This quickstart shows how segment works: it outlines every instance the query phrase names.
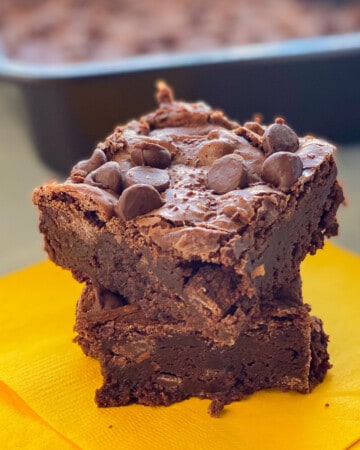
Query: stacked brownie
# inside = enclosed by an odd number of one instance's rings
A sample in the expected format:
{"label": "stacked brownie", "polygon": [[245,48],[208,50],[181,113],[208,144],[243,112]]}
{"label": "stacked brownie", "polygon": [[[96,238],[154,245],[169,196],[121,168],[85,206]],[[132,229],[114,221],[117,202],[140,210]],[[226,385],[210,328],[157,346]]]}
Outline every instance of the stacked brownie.
{"label": "stacked brownie", "polygon": [[133,402],[149,405],[168,405],[192,396],[212,399],[210,414],[219,415],[223,405],[260,389],[275,387],[285,390],[293,389],[305,393],[322,381],[330,365],[327,350],[327,338],[320,320],[310,315],[310,307],[302,301],[300,263],[308,253],[313,254],[323,246],[324,238],[337,234],[336,212],[344,197],[336,179],[337,173],[333,145],[309,136],[301,138],[279,117],[271,126],[264,126],[257,120],[240,125],[202,103],[187,103],[174,100],[170,88],[159,82],[157,97],[159,106],[155,111],[116,129],[104,142],[99,144],[89,159],[77,163],[65,183],[48,183],[35,190],[33,198],[40,211],[40,230],[44,234],[46,251],[54,262],[70,270],[78,281],[86,283],[77,307],[76,322],[77,341],[86,354],[99,359],[105,384],[97,391],[96,400],[100,406],[124,405]]}

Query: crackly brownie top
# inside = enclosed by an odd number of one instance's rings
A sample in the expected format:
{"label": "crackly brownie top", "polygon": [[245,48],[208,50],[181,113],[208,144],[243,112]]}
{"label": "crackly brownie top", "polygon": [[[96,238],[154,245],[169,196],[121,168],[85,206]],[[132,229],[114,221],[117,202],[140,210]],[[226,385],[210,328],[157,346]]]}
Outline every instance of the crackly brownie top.
{"label": "crackly brownie top", "polygon": [[158,86],[157,98],[159,106],[155,111],[116,129],[105,141],[99,144],[89,159],[75,164],[63,188],[79,194],[85,199],[89,208],[102,210],[106,221],[114,220],[137,227],[140,231],[163,249],[181,249],[185,257],[193,254],[206,259],[205,254],[217,252],[221,241],[255,223],[259,226],[270,227],[287,207],[291,199],[298,197],[324,161],[332,157],[334,148],[327,143],[310,137],[299,138],[281,117],[269,126],[262,125],[258,119],[242,124],[230,120],[220,111],[213,110],[203,102],[187,103],[174,100],[171,89],[161,81]]}

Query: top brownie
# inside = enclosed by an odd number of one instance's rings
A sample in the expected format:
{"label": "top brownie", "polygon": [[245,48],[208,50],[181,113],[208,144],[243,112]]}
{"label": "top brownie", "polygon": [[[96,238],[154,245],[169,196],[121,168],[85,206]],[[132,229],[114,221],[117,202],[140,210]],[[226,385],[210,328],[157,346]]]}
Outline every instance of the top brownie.
{"label": "top brownie", "polygon": [[308,252],[312,254],[323,246],[324,238],[337,234],[336,211],[344,196],[336,180],[337,172],[332,144],[308,136],[301,139],[280,117],[268,127],[255,120],[241,125],[203,103],[187,103],[174,100],[170,88],[159,82],[157,97],[159,106],[155,111],[116,129],[104,142],[99,144],[89,159],[76,164],[66,182],[46,184],[35,190],[33,199],[40,209],[40,228],[45,236],[45,247],[51,259],[60,265],[71,270],[78,280],[87,281],[121,295],[125,303],[138,304],[150,318],[170,318],[183,321],[215,339],[232,341],[244,325],[247,317],[267,303],[302,304],[300,264]]}

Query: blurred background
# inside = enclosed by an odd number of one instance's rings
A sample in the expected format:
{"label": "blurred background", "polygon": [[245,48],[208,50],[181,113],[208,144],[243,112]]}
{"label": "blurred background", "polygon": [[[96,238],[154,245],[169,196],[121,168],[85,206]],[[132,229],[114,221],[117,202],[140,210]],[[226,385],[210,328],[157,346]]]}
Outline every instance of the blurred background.
{"label": "blurred background", "polygon": [[94,60],[99,61],[112,60],[140,54],[211,50],[228,46],[280,41],[291,39],[359,31],[360,21],[360,3],[356,0],[221,0],[131,0],[0,0],[1,37],[4,50],[11,58],[31,62],[63,63]]}
{"label": "blurred background", "polygon": [[[309,132],[331,139],[338,147],[339,177],[344,186],[348,204],[339,211],[340,236],[333,241],[360,254],[360,87],[360,1],[325,0],[221,0],[135,1],[129,0],[88,1],[80,0],[0,0],[0,194],[1,213],[0,230],[0,276],[45,259],[37,223],[37,212],[30,201],[33,187],[51,179],[62,180],[71,164],[91,152],[96,142],[110,133],[114,125],[146,112],[153,106],[153,81],[164,74],[179,96],[188,100],[203,100],[226,111],[230,117],[240,120],[250,119],[253,113],[262,113],[269,122],[277,115],[283,115],[299,134]],[[324,51],[313,54],[310,40],[287,46],[294,39],[323,37],[334,36],[330,56]],[[151,59],[139,60],[137,72],[133,62],[138,56],[149,55]],[[354,46],[349,36],[357,36],[359,47]],[[162,55],[160,65],[151,55]],[[175,55],[185,55],[178,60],[170,59]],[[204,54],[206,63],[197,64]],[[281,52],[293,52],[284,58]],[[166,58],[172,61],[168,68]],[[151,67],[153,60],[156,70]]]}

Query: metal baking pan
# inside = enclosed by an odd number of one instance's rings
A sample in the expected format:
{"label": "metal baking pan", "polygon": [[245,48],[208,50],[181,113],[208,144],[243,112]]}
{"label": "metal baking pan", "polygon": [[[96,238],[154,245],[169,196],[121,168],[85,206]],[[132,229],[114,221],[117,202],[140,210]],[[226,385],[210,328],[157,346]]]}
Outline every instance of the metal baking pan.
{"label": "metal baking pan", "polygon": [[326,138],[336,143],[360,141],[360,33],[347,34],[287,41],[276,43],[227,48],[210,52],[164,55],[139,56],[108,63],[84,63],[55,66],[27,64],[5,58],[0,59],[0,80],[13,84],[21,92],[35,145],[42,159],[50,166],[58,171],[66,173],[75,162],[87,156],[96,144],[112,131],[113,127],[150,110],[154,107],[154,84],[158,78],[164,79],[174,88],[177,97],[191,101],[202,100],[225,111],[229,117],[242,121],[250,119],[254,113],[261,113],[265,122],[271,122],[276,115],[284,116],[299,134],[312,134]]}

